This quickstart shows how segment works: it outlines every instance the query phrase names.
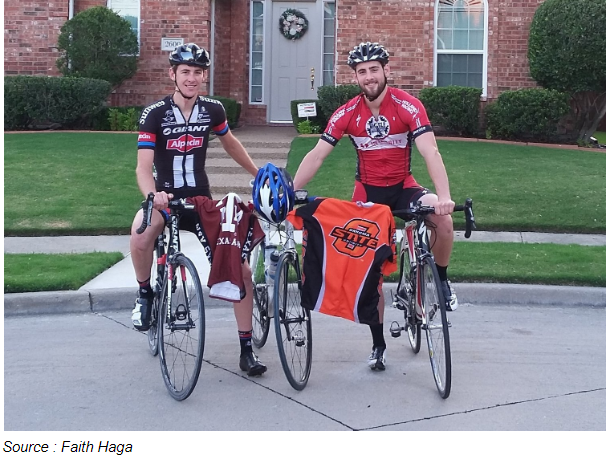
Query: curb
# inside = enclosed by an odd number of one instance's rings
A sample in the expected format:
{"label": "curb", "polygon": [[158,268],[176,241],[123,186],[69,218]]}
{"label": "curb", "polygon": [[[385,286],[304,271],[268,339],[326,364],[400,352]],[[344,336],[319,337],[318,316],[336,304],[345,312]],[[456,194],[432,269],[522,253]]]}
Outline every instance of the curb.
{"label": "curb", "polygon": [[[606,307],[606,288],[539,285],[484,283],[454,283],[461,307],[475,305],[538,305]],[[135,288],[111,288],[105,289],[24,293],[4,294],[4,317],[16,316],[73,313],[95,313],[107,311],[131,310],[135,297]],[[204,287],[205,299],[205,306],[209,308],[231,307],[229,302],[208,297],[208,288]],[[387,282],[384,286],[384,296],[388,305],[396,285]]]}

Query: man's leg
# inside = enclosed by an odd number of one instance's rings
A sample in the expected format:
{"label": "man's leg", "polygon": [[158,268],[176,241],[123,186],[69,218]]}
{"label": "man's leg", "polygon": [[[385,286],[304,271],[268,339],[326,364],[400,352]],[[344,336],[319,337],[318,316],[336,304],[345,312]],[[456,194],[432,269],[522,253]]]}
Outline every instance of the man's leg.
{"label": "man's leg", "polygon": [[[458,304],[455,292],[451,288],[447,275],[447,269],[450,261],[454,240],[453,223],[451,215],[438,216],[433,214],[428,217],[434,226],[433,233],[430,238],[431,244],[431,250],[434,256],[436,265],[448,306],[448,310],[455,310]],[[433,205],[437,200],[437,196],[433,194],[426,194],[420,199],[424,205]]]}
{"label": "man's leg", "polygon": [[153,292],[150,281],[151,271],[153,260],[153,250],[155,241],[157,237],[162,231],[164,227],[164,219],[158,211],[152,212],[151,225],[141,234],[137,234],[136,231],[141,225],[143,218],[142,210],[139,210],[134,218],[131,230],[130,245],[131,258],[139,288],[138,294],[132,314],[132,321],[135,328],[140,331],[146,331],[150,327],[151,311],[153,299]]}
{"label": "man's leg", "polygon": [[241,370],[247,372],[248,376],[260,375],[266,372],[267,368],[264,364],[260,362],[257,356],[253,353],[251,337],[252,335],[252,318],[253,296],[253,290],[251,270],[247,261],[242,264],[243,277],[246,295],[241,301],[234,303],[234,311],[237,324],[241,349],[240,361],[239,365]]}
{"label": "man's leg", "polygon": [[381,371],[385,370],[385,353],[386,345],[383,332],[384,314],[385,301],[383,293],[383,277],[381,277],[378,287],[379,298],[377,307],[379,314],[379,325],[371,325],[370,328],[373,341],[372,352],[369,358],[368,363],[369,367],[373,370]]}

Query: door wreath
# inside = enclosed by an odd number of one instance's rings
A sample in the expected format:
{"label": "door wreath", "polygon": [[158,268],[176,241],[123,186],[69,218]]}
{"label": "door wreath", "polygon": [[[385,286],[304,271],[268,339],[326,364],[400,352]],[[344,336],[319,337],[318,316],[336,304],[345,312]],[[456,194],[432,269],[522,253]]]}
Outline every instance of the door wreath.
{"label": "door wreath", "polygon": [[288,9],[281,14],[279,21],[279,29],[284,37],[293,41],[302,37],[308,29],[308,21],[304,14],[300,11],[295,9]]}

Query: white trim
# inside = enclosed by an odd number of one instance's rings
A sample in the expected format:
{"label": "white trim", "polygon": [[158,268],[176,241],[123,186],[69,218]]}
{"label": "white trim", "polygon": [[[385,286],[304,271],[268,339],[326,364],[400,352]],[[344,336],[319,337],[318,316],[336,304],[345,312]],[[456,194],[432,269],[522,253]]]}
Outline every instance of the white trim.
{"label": "white trim", "polygon": [[488,51],[488,0],[482,0],[484,21],[483,28],[483,50],[439,50],[437,45],[438,37],[438,16],[440,0],[436,0],[434,4],[434,33],[433,50],[434,54],[433,69],[433,77],[432,86],[437,87],[437,76],[438,72],[437,63],[439,54],[482,55],[482,98],[487,97],[487,89]]}
{"label": "white trim", "polygon": [[211,0],[210,7],[210,39],[209,48],[210,62],[211,62],[208,73],[209,77],[209,95],[214,95],[214,82],[215,54],[215,17],[216,5],[215,0]]}

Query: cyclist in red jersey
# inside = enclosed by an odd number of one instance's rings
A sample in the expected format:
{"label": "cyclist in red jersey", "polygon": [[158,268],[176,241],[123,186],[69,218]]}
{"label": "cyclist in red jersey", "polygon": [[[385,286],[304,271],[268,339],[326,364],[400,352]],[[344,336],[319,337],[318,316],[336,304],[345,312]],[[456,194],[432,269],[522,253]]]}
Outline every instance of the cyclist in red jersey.
{"label": "cyclist in red jersey", "polygon": [[[137,330],[144,331],[150,327],[153,296],[150,277],[153,259],[152,252],[156,238],[163,231],[165,223],[164,213],[170,199],[200,196],[211,198],[208,179],[205,170],[205,162],[209,133],[215,133],[227,153],[248,172],[255,176],[259,171],[241,143],[229,130],[224,108],[219,101],[198,95],[210,62],[208,52],[191,42],[177,47],[169,56],[169,76],[175,84],[175,93],[145,108],[140,119],[136,175],[139,188],[144,196],[154,192],[154,208],[160,211],[152,213],[151,224],[142,234],[135,233],[142,221],[142,209],[136,214],[131,230],[130,249],[139,289],[132,316],[133,325]],[[238,328],[241,350],[239,367],[250,376],[263,374],[267,369],[252,352],[251,340],[252,326],[252,296],[251,271],[247,262],[242,267],[245,286],[245,296],[238,302],[234,302],[234,311]],[[203,226],[197,213],[185,213],[180,220],[180,229],[196,233],[203,232]],[[154,164],[156,172],[155,180],[152,174]]]}
{"label": "cyclist in red jersey", "polygon": [[[457,308],[456,296],[447,277],[447,269],[453,246],[453,227],[451,215],[455,204],[451,198],[447,174],[425,108],[418,99],[401,90],[387,86],[387,77],[390,72],[388,51],[378,43],[365,42],[358,45],[349,53],[348,64],[353,70],[362,93],[337,109],[331,117],[325,130],[317,144],[305,157],[298,168],[294,181],[295,189],[301,189],[311,180],[334,147],[344,134],[348,134],[357,152],[357,161],[353,201],[368,201],[387,205],[393,210],[404,209],[419,201],[435,208],[435,213],[429,218],[433,226],[432,249],[449,311]],[[380,325],[370,325],[373,341],[372,353],[369,358],[369,366],[374,370],[385,370],[385,343],[383,331],[384,300],[380,280],[378,306],[380,317]],[[415,180],[411,171],[412,140],[426,162],[428,172],[435,187],[436,194],[421,186]]]}

